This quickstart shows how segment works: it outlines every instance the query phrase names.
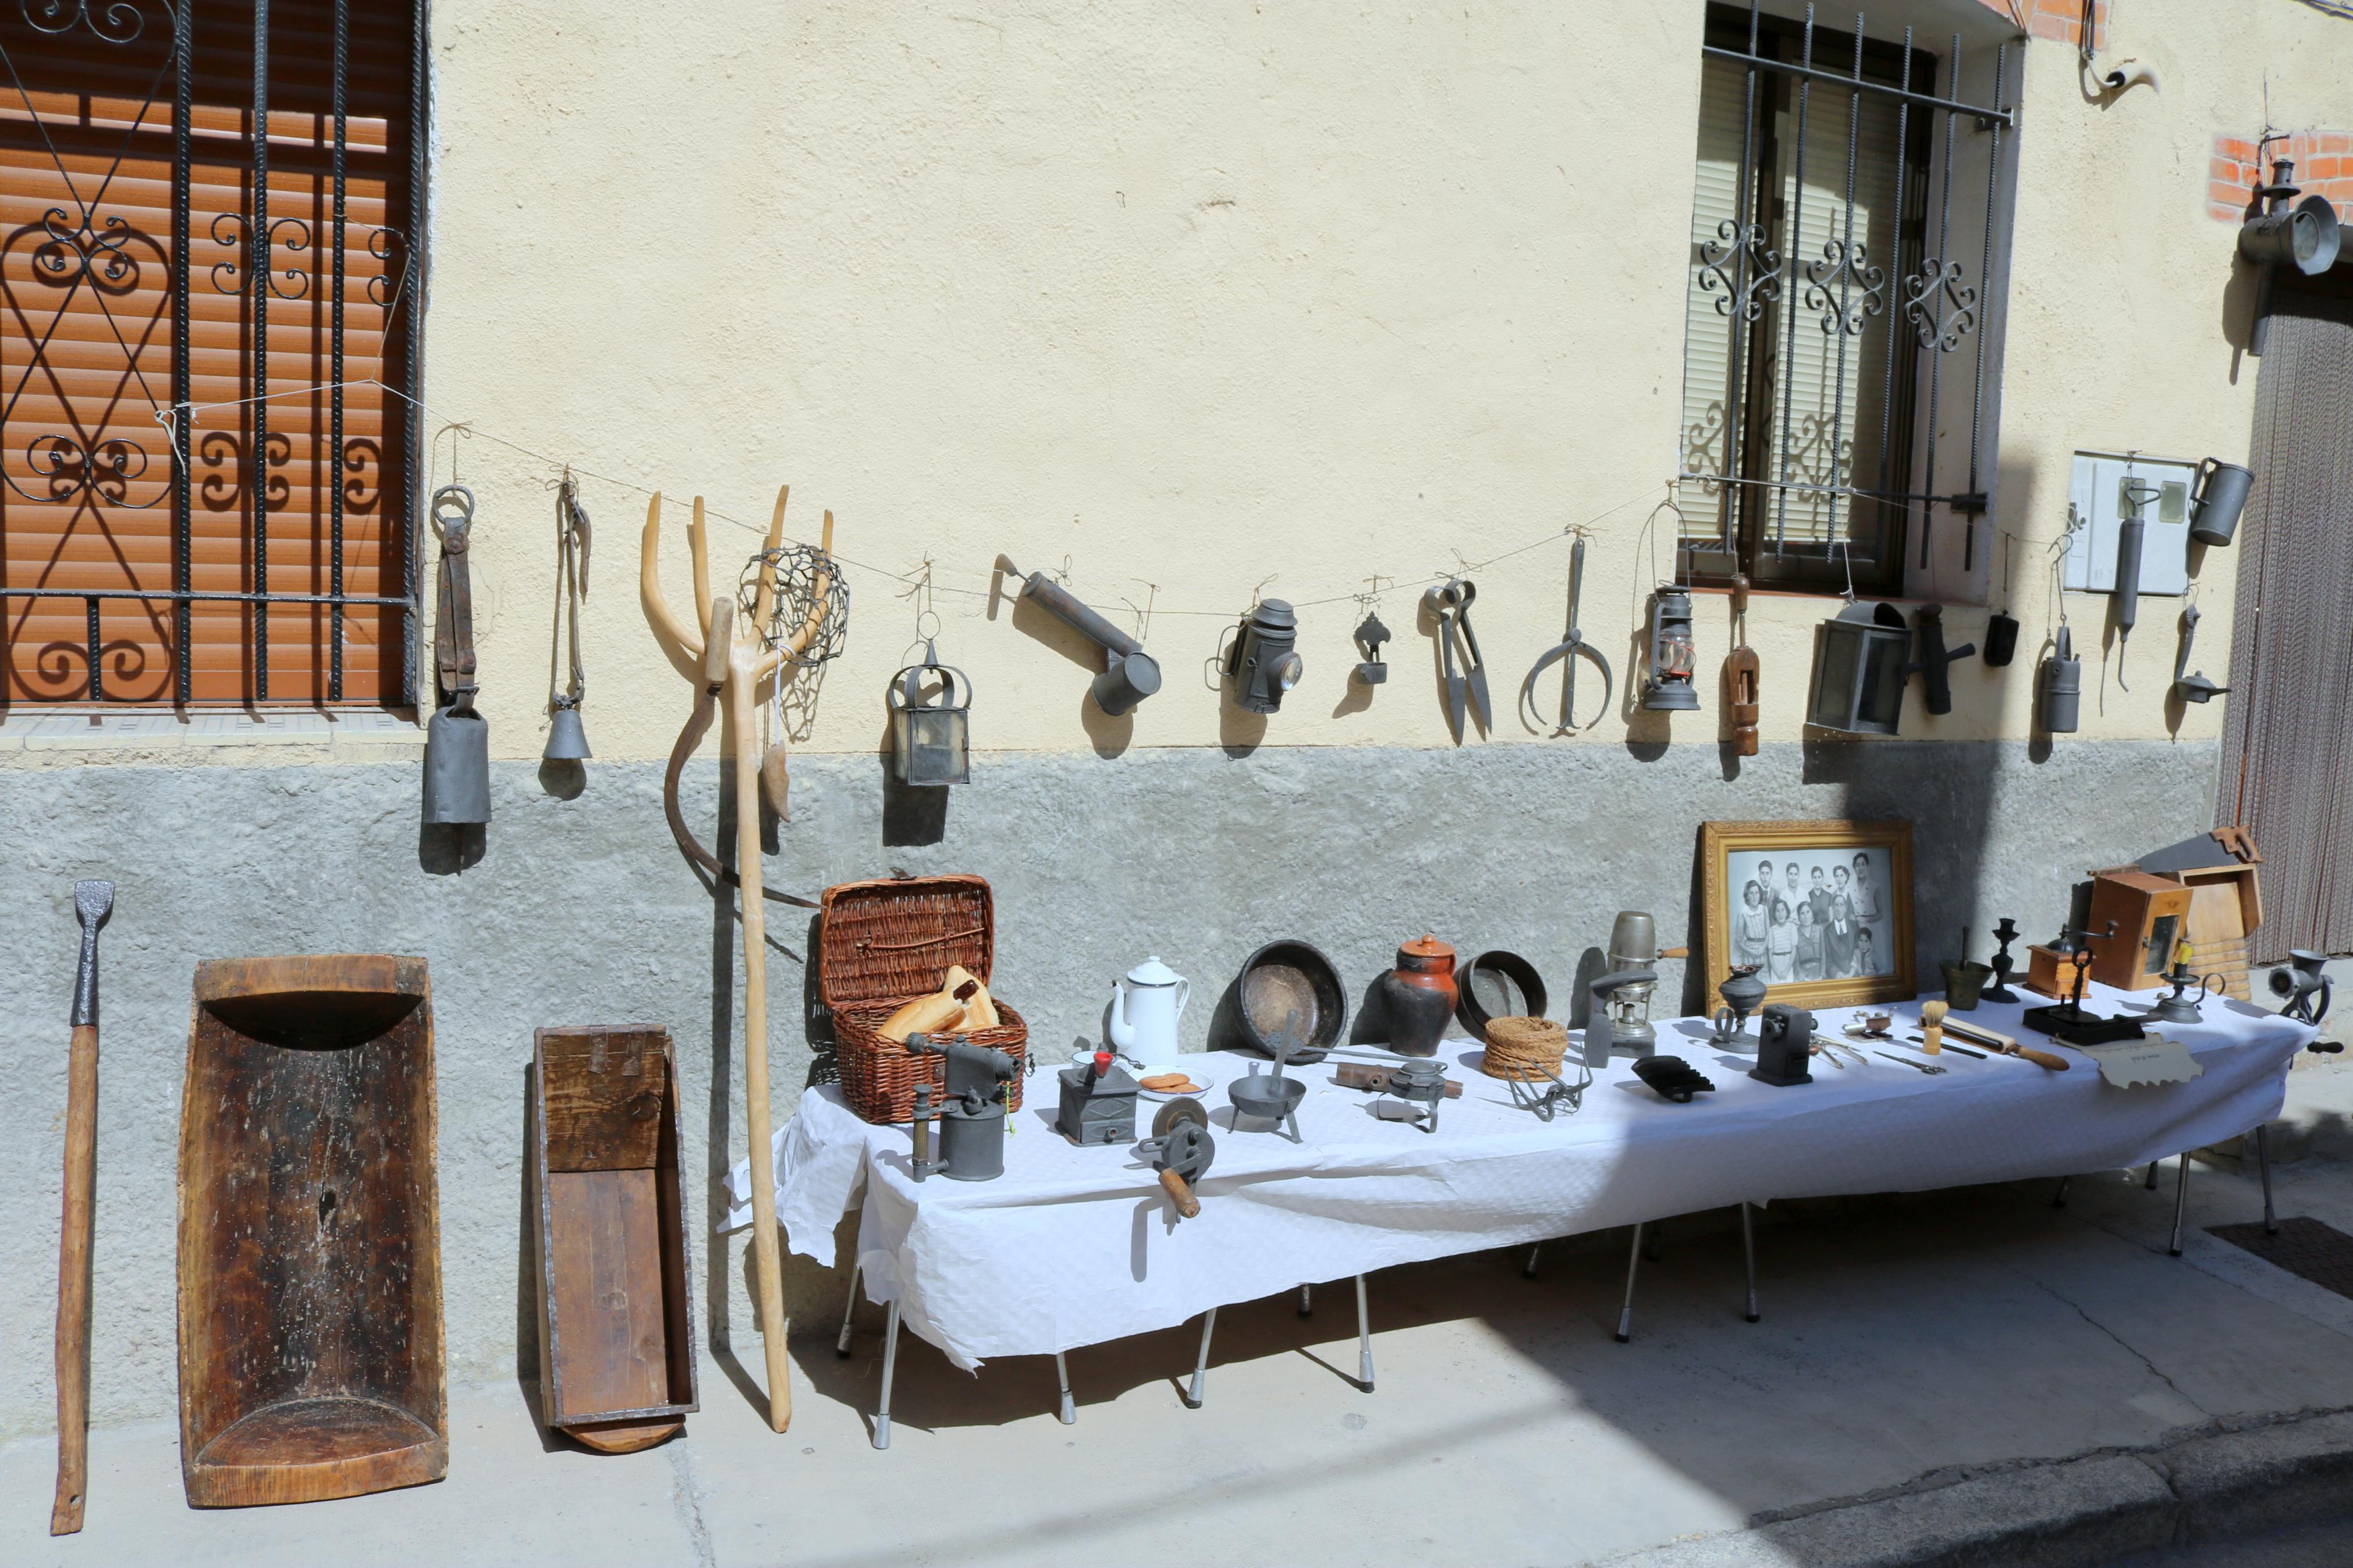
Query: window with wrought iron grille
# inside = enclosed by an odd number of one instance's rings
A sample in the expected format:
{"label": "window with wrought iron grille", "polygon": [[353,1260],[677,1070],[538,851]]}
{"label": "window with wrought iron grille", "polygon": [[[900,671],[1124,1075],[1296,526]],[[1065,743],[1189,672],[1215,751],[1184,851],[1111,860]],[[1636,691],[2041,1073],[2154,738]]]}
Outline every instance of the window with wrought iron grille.
{"label": "window with wrought iron grille", "polygon": [[1704,46],[1687,298],[1680,469],[1681,571],[1703,584],[1745,574],[1758,587],[1888,595],[1938,592],[1906,573],[1934,574],[1947,560],[1931,550],[1940,529],[1961,574],[1975,571],[1983,547],[1990,456],[1985,437],[1999,365],[1988,321],[2008,210],[2002,138],[2013,132],[2008,44],[1964,51],[1961,39],[1883,38],[1858,12],[1841,27],[1783,20],[1751,7],[1709,6]]}
{"label": "window with wrought iron grille", "polygon": [[414,400],[421,322],[422,6],[333,0],[0,0],[0,703],[169,705],[415,704],[416,514],[421,410]]}

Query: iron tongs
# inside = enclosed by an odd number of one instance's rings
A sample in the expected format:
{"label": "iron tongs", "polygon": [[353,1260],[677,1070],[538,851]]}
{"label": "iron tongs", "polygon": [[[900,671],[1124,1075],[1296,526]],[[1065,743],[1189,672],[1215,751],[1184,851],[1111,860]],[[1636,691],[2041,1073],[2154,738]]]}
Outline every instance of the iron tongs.
{"label": "iron tongs", "polygon": [[1585,540],[1579,537],[1572,547],[1567,631],[1564,640],[1541,655],[1525,679],[1521,699],[1525,712],[1541,727],[1543,721],[1535,705],[1535,685],[1545,670],[1556,660],[1563,662],[1564,670],[1558,724],[1552,733],[1556,736],[1571,733],[1576,728],[1572,717],[1577,658],[1590,658],[1597,666],[1605,684],[1605,700],[1592,722],[1598,724],[1609,710],[1615,681],[1609,662],[1599,650],[1582,638],[1578,613],[1586,546]]}
{"label": "iron tongs", "polygon": [[[1476,595],[1475,584],[1458,577],[1426,591],[1423,600],[1438,621],[1451,731],[1458,744],[1465,738],[1466,689],[1470,702],[1475,704],[1482,731],[1493,729],[1492,709],[1482,652],[1468,617]],[[1465,662],[1460,673],[1456,664],[1454,638],[1458,626],[1466,649]]]}

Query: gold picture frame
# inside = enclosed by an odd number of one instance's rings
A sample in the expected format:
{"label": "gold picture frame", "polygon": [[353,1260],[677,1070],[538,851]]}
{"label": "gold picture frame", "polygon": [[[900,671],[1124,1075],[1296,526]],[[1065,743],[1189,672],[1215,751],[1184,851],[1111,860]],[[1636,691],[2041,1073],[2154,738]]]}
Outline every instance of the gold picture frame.
{"label": "gold picture frame", "polygon": [[[1760,960],[1758,977],[1767,982],[1767,1002],[1830,1007],[1911,999],[1915,995],[1911,822],[1904,819],[1704,823],[1702,841],[1703,952],[1709,1013],[1722,1004],[1717,989],[1735,964]],[[1746,893],[1762,871],[1775,883],[1761,924]],[[1840,899],[1846,900],[1845,925],[1834,921]],[[1787,904],[1790,912],[1786,925],[1776,906]]]}

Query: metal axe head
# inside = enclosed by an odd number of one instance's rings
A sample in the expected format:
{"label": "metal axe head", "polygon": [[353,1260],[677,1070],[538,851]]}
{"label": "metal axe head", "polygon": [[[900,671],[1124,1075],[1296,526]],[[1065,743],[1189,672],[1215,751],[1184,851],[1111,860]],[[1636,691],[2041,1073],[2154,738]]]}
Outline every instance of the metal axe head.
{"label": "metal axe head", "polygon": [[111,881],[98,879],[78,880],[75,885],[75,908],[79,921],[87,929],[94,930],[103,925],[111,914],[115,889]]}

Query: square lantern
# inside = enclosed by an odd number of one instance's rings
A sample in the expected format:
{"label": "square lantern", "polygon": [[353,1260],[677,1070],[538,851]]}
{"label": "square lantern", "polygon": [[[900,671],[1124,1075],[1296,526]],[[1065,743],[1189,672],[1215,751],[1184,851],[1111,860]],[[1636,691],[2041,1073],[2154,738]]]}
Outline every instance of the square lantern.
{"label": "square lantern", "polygon": [[[925,662],[902,669],[886,690],[892,743],[892,773],[902,784],[919,786],[962,784],[969,782],[968,733],[970,684],[961,670],[937,664],[934,649],[927,644]],[[936,677],[938,690],[935,699],[926,702],[923,693],[928,677]]]}
{"label": "square lantern", "polygon": [[1817,727],[1851,733],[1897,735],[1908,672],[1911,637],[1901,614],[1888,605],[1852,604],[1819,629],[1816,666],[1807,721]]}

